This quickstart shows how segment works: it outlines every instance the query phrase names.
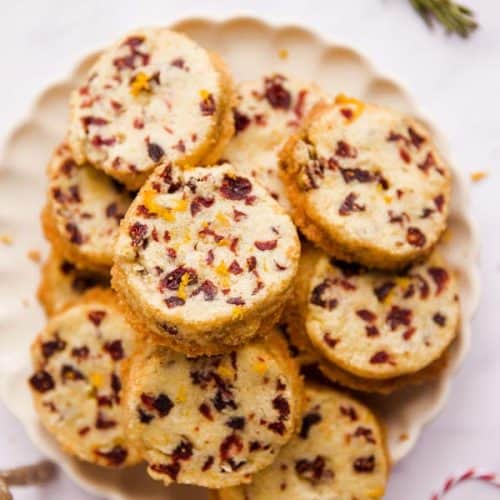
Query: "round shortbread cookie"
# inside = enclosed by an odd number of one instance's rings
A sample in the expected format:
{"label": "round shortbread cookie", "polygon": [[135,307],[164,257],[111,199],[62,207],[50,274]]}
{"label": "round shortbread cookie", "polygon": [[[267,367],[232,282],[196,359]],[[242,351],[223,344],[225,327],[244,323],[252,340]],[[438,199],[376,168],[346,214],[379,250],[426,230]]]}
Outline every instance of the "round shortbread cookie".
{"label": "round shortbread cookie", "polygon": [[449,208],[451,179],[448,169],[432,141],[429,133],[415,120],[388,109],[339,96],[334,104],[320,103],[313,108],[302,130],[288,141],[281,154],[281,174],[293,207],[293,214],[295,221],[304,234],[330,254],[347,261],[357,261],[369,267],[394,270],[429,254],[445,229]]}
{"label": "round shortbread cookie", "polygon": [[370,500],[381,499],[384,494],[390,466],[386,451],[382,429],[376,418],[368,408],[345,394],[329,388],[323,388],[311,385],[306,387],[305,396],[305,408],[299,432],[281,451],[272,465],[255,476],[251,484],[217,491],[219,500],[259,500],[276,499],[299,500],[307,499],[322,500],[348,500],[355,499]]}
{"label": "round shortbread cookie", "polygon": [[34,373],[29,380],[36,410],[43,424],[67,452],[83,460],[103,466],[116,467],[131,465],[141,461],[138,454],[127,438],[121,397],[123,362],[135,349],[136,335],[116,307],[116,298],[112,292],[93,290],[67,310],[52,317],[32,345],[32,356]]}
{"label": "round shortbread cookie", "polygon": [[376,379],[388,379],[419,371],[441,357],[456,336],[459,320],[459,305],[457,283],[453,273],[439,255],[434,253],[426,262],[408,268],[405,272],[396,273],[366,270],[355,264],[338,261],[325,255],[318,259],[309,287],[308,301],[299,305],[308,337],[324,358],[350,373],[362,377]]}
{"label": "round shortbread cookie", "polygon": [[217,161],[223,148],[234,132],[231,108],[233,96],[232,81],[224,65],[216,55],[210,54],[193,41],[183,35],[164,28],[151,28],[134,31],[106,50],[90,70],[87,81],[72,94],[69,142],[78,162],[88,160],[132,189],[138,189],[157,164],[168,162],[188,164],[211,163]]}
{"label": "round shortbread cookie", "polygon": [[107,273],[112,264],[114,243],[116,239],[120,222],[132,200],[132,195],[113,179],[88,164],[78,165],[73,159],[67,146],[63,145],[56,150],[48,168],[49,182],[48,199],[42,215],[42,222],[45,234],[56,250],[79,267]]}
{"label": "round shortbread cookie", "polygon": [[44,264],[41,274],[41,279],[38,291],[38,297],[46,312],[46,314],[50,316],[62,310],[67,306],[77,300],[85,293],[92,288],[99,287],[104,289],[109,288],[109,278],[97,273],[77,268],[74,264],[52,251]]}
{"label": "round shortbread cookie", "polygon": [[296,365],[288,355],[286,346],[275,332],[265,340],[255,340],[228,354],[209,357],[189,358],[158,344],[148,343],[131,359],[129,376],[125,394],[130,433],[148,464],[148,472],[155,479],[163,481],[166,485],[175,482],[218,488],[249,482],[252,475],[270,464],[280,449],[292,436],[301,413],[302,387]]}
{"label": "round shortbread cookie", "polygon": [[253,81],[241,83],[237,89],[237,103],[233,111],[235,127],[235,135],[228,144],[223,154],[224,158],[234,165],[238,172],[247,177],[253,178],[262,184],[288,213],[290,209],[290,205],[282,182],[278,174],[278,154],[291,133],[295,132],[304,117],[324,95],[316,84],[302,82],[280,74],[272,74]]}
{"label": "round shortbread cookie", "polygon": [[122,223],[115,250],[115,263],[112,270],[112,284],[126,304],[132,322],[137,328],[160,336],[168,346],[190,355],[214,354],[223,352],[250,339],[261,328],[270,327],[276,322],[291,289],[298,264],[300,245],[295,227],[278,203],[257,183],[236,175],[231,164],[184,169],[168,165],[157,170],[139,192]]}

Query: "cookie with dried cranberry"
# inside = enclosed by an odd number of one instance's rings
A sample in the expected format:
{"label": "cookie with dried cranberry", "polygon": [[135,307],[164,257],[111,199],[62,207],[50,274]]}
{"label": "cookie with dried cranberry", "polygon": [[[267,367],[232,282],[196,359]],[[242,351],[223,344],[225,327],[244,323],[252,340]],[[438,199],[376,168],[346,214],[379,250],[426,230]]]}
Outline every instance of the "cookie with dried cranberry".
{"label": "cookie with dried cranberry", "polygon": [[343,393],[329,388],[310,385],[306,385],[305,396],[305,407],[298,434],[281,450],[272,465],[257,474],[251,484],[220,490],[217,493],[219,500],[266,500],[270,498],[292,500],[313,499],[317,500],[346,499],[380,500],[384,494],[390,466],[381,427],[373,413],[364,405]]}
{"label": "cookie with dried cranberry", "polygon": [[429,254],[445,229],[449,208],[451,178],[448,167],[438,151],[428,131],[416,120],[392,110],[340,96],[331,104],[320,103],[314,107],[301,131],[290,139],[282,150],[280,171],[293,207],[294,220],[307,237],[330,254],[347,261],[357,261],[369,267],[385,269],[398,269]]}
{"label": "cookie with dried cranberry", "polygon": [[49,182],[48,199],[42,214],[42,223],[45,234],[56,250],[79,267],[107,274],[112,264],[113,248],[120,222],[132,200],[132,195],[113,179],[89,164],[78,165],[74,160],[67,146],[63,145],[56,150],[48,168]]}
{"label": "cookie with dried cranberry", "polygon": [[154,334],[170,347],[190,355],[213,354],[225,352],[253,337],[257,331],[275,324],[292,287],[300,252],[300,245],[295,227],[290,218],[273,198],[256,182],[236,174],[232,166],[226,163],[218,166],[185,169],[169,165],[160,167],[148,180],[135,199],[122,223],[115,250],[115,261],[112,271],[112,285],[117,290],[127,309],[130,321],[141,331]]}
{"label": "cookie with dried cranberry", "polygon": [[78,162],[89,161],[132,189],[139,189],[156,165],[166,162],[175,162],[181,164],[208,164],[219,159],[220,153],[234,131],[231,109],[233,94],[231,77],[219,57],[208,52],[184,35],[162,28],[146,28],[131,33],[104,51],[98,60],[90,70],[86,82],[71,95],[71,118],[69,132],[69,143]]}
{"label": "cookie with dried cranberry", "polygon": [[303,82],[280,74],[272,74],[253,81],[241,83],[237,89],[237,104],[233,110],[235,125],[235,135],[228,144],[223,154],[224,158],[231,162],[242,175],[255,179],[263,185],[285,210],[290,211],[290,205],[282,182],[278,174],[278,154],[288,137],[297,130],[303,118],[324,95],[316,84]]}
{"label": "cookie with dried cranberry", "polygon": [[43,266],[41,276],[41,280],[38,291],[38,298],[44,308],[47,315],[50,316],[64,309],[70,304],[82,297],[82,295],[92,288],[97,287],[104,289],[109,288],[109,278],[101,274],[77,268],[74,264],[52,251]]}
{"label": "cookie with dried cranberry", "polygon": [[251,482],[252,475],[270,464],[280,449],[292,436],[301,413],[302,388],[296,365],[288,354],[286,346],[277,333],[271,333],[266,340],[254,340],[229,353],[210,357],[189,358],[164,346],[148,342],[131,360],[128,381],[125,392],[125,400],[129,424],[129,434],[135,441],[148,465],[148,473],[152,478],[162,481],[167,485],[174,482],[217,488]]}
{"label": "cookie with dried cranberry", "polygon": [[127,438],[122,401],[122,381],[124,362],[135,349],[136,335],[116,306],[116,298],[111,291],[93,290],[64,312],[52,316],[32,345],[32,357],[34,372],[29,380],[36,410],[43,425],[55,438],[65,451],[85,461],[108,467],[120,467],[134,464],[140,461],[139,455]]}
{"label": "cookie with dried cranberry", "polygon": [[300,311],[304,320],[305,330],[311,342],[324,358],[355,376],[371,379],[388,379],[418,372],[440,358],[456,336],[459,322],[459,307],[457,283],[452,270],[438,254],[434,253],[430,258],[399,273],[368,270],[356,264],[342,262],[324,255],[317,262],[310,282],[307,302],[300,304]]}

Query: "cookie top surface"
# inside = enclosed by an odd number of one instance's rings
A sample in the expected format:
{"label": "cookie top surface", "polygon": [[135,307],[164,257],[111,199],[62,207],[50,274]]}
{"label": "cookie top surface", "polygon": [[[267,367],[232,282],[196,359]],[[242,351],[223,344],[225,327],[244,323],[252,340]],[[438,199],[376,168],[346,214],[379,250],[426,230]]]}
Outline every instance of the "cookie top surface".
{"label": "cookie top surface", "polygon": [[291,286],[299,260],[300,246],[296,230],[290,218],[262,187],[249,179],[236,175],[229,163],[212,167],[184,169],[167,166],[156,171],[140,191],[123,222],[115,250],[114,286],[124,296],[131,307],[148,311],[154,320],[177,326],[178,336],[188,335],[190,328],[199,343],[213,329],[244,319],[250,314],[260,311],[280,300]]}
{"label": "cookie top surface", "polygon": [[49,227],[48,236],[61,253],[73,255],[78,261],[83,260],[86,264],[109,268],[112,264],[113,246],[118,233],[119,224],[132,200],[132,195],[124,189],[122,185],[89,164],[78,165],[74,160],[67,146],[63,145],[55,153],[48,168],[49,178],[48,203],[48,213],[44,225]]}
{"label": "cookie top surface", "polygon": [[69,453],[83,460],[104,466],[117,467],[134,464],[140,461],[136,452],[127,442],[121,402],[122,364],[135,348],[135,334],[112,303],[116,300],[111,292],[95,292],[62,313],[52,317],[32,346],[32,356],[34,372],[29,381],[38,414],[43,424]]}
{"label": "cookie top surface", "polygon": [[255,476],[251,484],[219,491],[219,500],[256,500],[273,498],[290,500],[313,499],[317,500],[350,499],[357,498],[365,500],[383,498],[389,466],[381,429],[376,419],[369,409],[345,394],[332,389],[306,386],[305,397],[305,408],[298,435],[282,448],[274,463],[269,467]]}
{"label": "cookie top surface", "polygon": [[383,379],[416,372],[440,357],[456,336],[459,318],[459,305],[457,283],[453,273],[439,255],[434,253],[427,261],[400,273],[368,271],[355,264],[348,264],[332,259],[325,255],[318,260],[311,280],[307,304],[301,305],[307,335],[324,357],[349,372],[367,378]]}
{"label": "cookie top surface", "polygon": [[48,315],[51,315],[63,309],[69,304],[79,299],[85,293],[93,287],[109,288],[109,278],[93,272],[77,268],[75,265],[54,252],[51,253],[43,267],[41,280],[39,288],[38,295]]}
{"label": "cookie top surface", "polygon": [[208,357],[188,358],[163,346],[149,344],[132,359],[129,382],[126,391],[126,404],[129,415],[129,431],[138,444],[148,465],[148,472],[154,478],[168,484],[173,481],[215,488],[249,482],[252,474],[270,464],[281,446],[291,438],[300,412],[302,393],[296,366],[291,361],[281,340],[271,335],[267,340],[250,342],[230,354]]}
{"label": "cookie top surface", "polygon": [[290,204],[278,172],[278,154],[289,135],[295,131],[311,108],[322,96],[321,90],[313,83],[305,83],[280,74],[271,74],[254,81],[244,82],[237,87],[237,104],[234,109],[235,135],[228,144],[223,155],[241,174],[255,179],[263,185],[285,210],[289,211]]}
{"label": "cookie top surface", "polygon": [[88,80],[72,94],[71,105],[72,110],[69,137],[71,146],[79,160],[85,158],[135,189],[141,186],[145,174],[161,161],[184,161],[206,146],[206,141],[216,137],[220,115],[226,107],[225,78],[217,68],[212,56],[196,43],[185,36],[164,28],[138,29],[106,50],[89,72]]}
{"label": "cookie top surface", "polygon": [[450,175],[447,167],[436,148],[428,132],[416,121],[397,112],[338,95],[335,104],[320,104],[311,112],[306,126],[296,139],[292,139],[283,153],[284,177],[293,184],[307,218],[320,228],[334,244],[362,259],[375,258],[381,267],[392,261],[404,264],[428,252],[445,229],[450,197]]}

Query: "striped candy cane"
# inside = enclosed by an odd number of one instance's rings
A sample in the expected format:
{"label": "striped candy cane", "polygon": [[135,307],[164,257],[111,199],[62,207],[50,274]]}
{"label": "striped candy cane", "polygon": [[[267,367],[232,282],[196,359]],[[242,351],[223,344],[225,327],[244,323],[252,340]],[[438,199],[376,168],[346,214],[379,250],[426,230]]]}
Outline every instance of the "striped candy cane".
{"label": "striped candy cane", "polygon": [[470,468],[459,476],[455,477],[450,477],[444,484],[440,491],[436,493],[431,496],[431,500],[439,500],[443,498],[448,492],[456,486],[464,482],[472,480],[484,482],[496,488],[500,488],[500,480],[495,473],[478,473],[474,468]]}

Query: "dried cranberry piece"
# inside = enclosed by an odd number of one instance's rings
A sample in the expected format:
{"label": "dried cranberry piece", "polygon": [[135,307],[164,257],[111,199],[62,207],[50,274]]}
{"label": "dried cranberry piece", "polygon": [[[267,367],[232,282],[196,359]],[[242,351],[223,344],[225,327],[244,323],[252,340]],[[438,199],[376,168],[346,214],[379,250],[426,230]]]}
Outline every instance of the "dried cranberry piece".
{"label": "dried cranberry piece", "polygon": [[96,419],[95,426],[97,429],[104,430],[116,427],[117,423],[115,420],[110,419],[106,419],[102,413],[100,412],[99,411]]}
{"label": "dried cranberry piece", "polygon": [[353,468],[356,472],[361,473],[369,473],[374,471],[375,465],[375,455],[370,455],[366,457],[360,457],[356,459],[353,463]]}
{"label": "dried cranberry piece", "polygon": [[436,295],[439,295],[445,288],[449,280],[449,275],[447,271],[443,268],[439,267],[430,267],[427,271],[433,280],[437,287],[436,291]]}
{"label": "dried cranberry piece", "polygon": [[357,316],[361,318],[364,321],[371,323],[375,321],[376,319],[376,314],[369,310],[365,309],[361,309],[356,311]]}
{"label": "dried cranberry piece", "polygon": [[341,339],[331,337],[331,334],[328,332],[326,332],[323,337],[324,342],[331,348],[333,349],[337,345],[340,340]]}
{"label": "dried cranberry piece", "polygon": [[395,330],[399,325],[409,326],[412,320],[412,310],[408,309],[401,308],[397,306],[392,306],[389,312],[386,317],[386,322],[390,325],[391,330]]}
{"label": "dried cranberry piece", "polygon": [[272,402],[273,408],[277,410],[279,413],[279,419],[282,420],[286,420],[289,418],[290,412],[290,406],[288,400],[281,395],[279,395],[274,398]]}
{"label": "dried cranberry piece", "polygon": [[443,194],[440,194],[436,196],[433,201],[438,211],[441,212],[443,211],[444,204],[445,202],[445,198]]}
{"label": "dried cranberry piece", "polygon": [[409,329],[405,331],[403,335],[403,339],[407,341],[411,339],[411,338],[414,334],[416,332],[416,328],[414,327],[410,327]]}
{"label": "dried cranberry piece", "polygon": [[139,417],[140,422],[145,424],[149,424],[154,418],[154,416],[150,414],[147,413],[139,407],[138,406],[137,410]]}
{"label": "dried cranberry piece", "polygon": [[41,344],[42,355],[47,359],[59,351],[63,351],[67,345],[66,342],[59,338],[60,337],[56,334],[54,340],[48,341]]}
{"label": "dried cranberry piece", "polygon": [[374,293],[376,296],[379,302],[383,302],[395,286],[395,283],[391,281],[387,281],[389,282],[385,282],[378,286],[374,288]]}
{"label": "dried cranberry piece", "polygon": [[83,242],[83,237],[81,232],[77,225],[73,223],[69,222],[65,225],[66,230],[69,234],[70,242],[77,245],[81,245]]}
{"label": "dried cranberry piece", "polygon": [[61,368],[61,377],[64,383],[65,382],[70,380],[72,381],[85,380],[85,377],[81,372],[70,365],[64,364]]}
{"label": "dried cranberry piece", "polygon": [[78,361],[80,361],[88,358],[90,352],[88,347],[87,346],[83,346],[81,347],[74,347],[71,352],[71,356],[77,358]]}
{"label": "dried cranberry piece", "polygon": [[211,421],[213,421],[213,418],[210,407],[207,403],[202,403],[201,405],[200,403],[199,409],[200,413],[206,418]]}
{"label": "dried cranberry piece", "polygon": [[114,373],[112,373],[111,376],[111,387],[114,392],[114,393],[118,395],[121,390],[121,382],[119,376]]}
{"label": "dried cranberry piece", "polygon": [[438,312],[433,315],[433,321],[441,327],[444,327],[446,323],[446,316],[439,312]]}
{"label": "dried cranberry piece", "polygon": [[129,228],[129,234],[131,238],[131,243],[133,247],[139,247],[146,248],[147,242],[147,234],[148,230],[147,225],[136,222]]}
{"label": "dried cranberry piece", "polygon": [[178,462],[175,462],[171,464],[153,464],[149,466],[151,470],[158,473],[167,475],[174,481],[176,480],[179,472],[180,472],[181,466]]}
{"label": "dried cranberry piece", "polygon": [[375,444],[376,442],[373,436],[373,431],[369,428],[361,426],[358,426],[353,434],[354,437],[364,437],[367,443]]}
{"label": "dried cranberry piece", "polygon": [[249,272],[255,270],[257,264],[257,260],[255,256],[251,256],[247,258],[247,262],[248,270]]}
{"label": "dried cranberry piece", "polygon": [[118,361],[124,358],[125,356],[121,340],[115,340],[111,342],[106,342],[104,345],[104,349],[111,357],[114,361]]}
{"label": "dried cranberry piece", "polygon": [[331,265],[338,268],[342,273],[345,278],[349,278],[360,274],[363,268],[357,263],[353,262],[349,262],[341,261],[333,258],[329,260]]}
{"label": "dried cranberry piece", "polygon": [[356,411],[354,407],[352,406],[342,406],[344,405],[340,406],[340,413],[344,416],[348,417],[351,421],[356,421],[358,420],[358,416]]}
{"label": "dried cranberry piece", "polygon": [[193,295],[198,295],[199,293],[203,293],[204,299],[206,301],[213,301],[217,295],[218,290],[216,285],[210,280],[205,280],[193,293]]}
{"label": "dried cranberry piece", "polygon": [[237,275],[242,273],[243,271],[243,270],[236,260],[233,260],[231,264],[228,268],[228,271],[233,274]]}
{"label": "dried cranberry piece", "polygon": [[102,126],[108,124],[108,120],[105,119],[101,117],[89,116],[85,116],[81,118],[81,120],[82,124],[86,133],[87,133],[90,125],[98,126]]}
{"label": "dried cranberry piece", "polygon": [[367,337],[373,337],[381,335],[377,327],[373,325],[369,325],[365,326],[365,329]]}
{"label": "dried cranberry piece", "polygon": [[219,449],[221,461],[225,461],[233,457],[239,453],[243,448],[243,443],[241,439],[238,435],[233,433],[227,436],[222,442]]}
{"label": "dried cranberry piece", "polygon": [[196,284],[198,281],[198,276],[195,270],[191,268],[187,268],[180,266],[175,269],[166,275],[160,282],[160,292],[164,292],[166,289],[174,291],[177,291],[179,288],[184,275],[188,274],[188,279],[187,284],[190,285]]}
{"label": "dried cranberry piece", "polygon": [[421,144],[425,143],[425,138],[417,133],[411,126],[408,129],[409,136],[412,143],[417,149],[420,149]]}
{"label": "dried cranberry piece", "polygon": [[51,375],[47,371],[41,370],[32,375],[29,380],[29,382],[33,389],[41,393],[45,393],[53,389],[54,389],[55,385],[54,381]]}
{"label": "dried cranberry piece", "polygon": [[236,305],[240,306],[245,305],[245,301],[241,298],[243,297],[237,296],[239,297],[231,297],[226,300],[227,303],[232,305]]}
{"label": "dried cranberry piece", "polygon": [[241,416],[234,416],[236,417],[231,417],[226,423],[225,425],[233,429],[234,430],[243,430],[245,426],[245,418]]}
{"label": "dried cranberry piece", "polygon": [[213,205],[213,204],[215,200],[212,196],[211,198],[200,196],[196,196],[191,203],[190,208],[191,214],[193,217],[195,216],[201,211],[202,207],[208,208]]}
{"label": "dried cranberry piece", "polygon": [[168,415],[174,406],[174,404],[170,398],[166,394],[162,393],[155,397],[149,395],[145,393],[141,393],[141,401],[147,408],[151,410],[153,409],[157,411],[160,417],[164,417]]}
{"label": "dried cranberry piece", "polygon": [[124,463],[127,457],[128,453],[126,449],[119,445],[115,445],[111,450],[107,451],[95,450],[95,454],[100,457],[105,458],[110,466],[119,466]]}
{"label": "dried cranberry piece", "polygon": [[[335,153],[336,155],[345,158],[356,158],[357,156],[357,151],[355,147],[349,145],[349,144],[342,140],[341,140],[337,142],[337,145]],[[360,169],[354,169],[357,170],[362,170]]]}
{"label": "dried cranberry piece", "polygon": [[252,183],[247,178],[238,176],[231,176],[225,175],[222,183],[220,189],[222,196],[228,199],[235,200],[241,200],[245,198],[252,190]]}
{"label": "dried cranberry piece", "polygon": [[106,311],[98,310],[93,310],[95,311],[90,311],[88,314],[88,318],[95,326],[99,326],[106,315]]}
{"label": "dried cranberry piece", "polygon": [[216,110],[216,104],[214,98],[212,94],[210,94],[200,102],[200,109],[203,116],[210,116],[214,114]]}
{"label": "dried cranberry piece", "polygon": [[185,437],[177,446],[172,453],[172,457],[174,461],[185,460],[189,460],[193,454],[193,444],[188,440]]}
{"label": "dried cranberry piece", "polygon": [[302,459],[297,460],[295,464],[295,471],[300,477],[314,484],[325,478],[329,478],[330,479],[334,477],[333,471],[329,469],[325,469],[326,464],[325,457],[319,455],[314,458],[314,460]]}
{"label": "dried cranberry piece", "polygon": [[419,228],[415,227],[409,227],[407,230],[407,234],[406,238],[408,243],[414,246],[418,247],[422,247],[424,246],[426,242],[426,238],[425,236]]}
{"label": "dried cranberry piece", "polygon": [[268,429],[280,435],[284,435],[286,429],[284,424],[280,419],[279,421],[273,422],[268,425]]}
{"label": "dried cranberry piece", "polygon": [[264,95],[267,100],[271,106],[276,109],[280,109],[289,110],[291,103],[291,95],[289,91],[282,85],[284,78],[280,75],[275,75],[269,78],[265,78],[264,85],[265,86]]}
{"label": "dried cranberry piece", "polygon": [[298,436],[302,439],[306,439],[308,438],[311,427],[318,424],[322,419],[321,415],[316,412],[312,412],[307,414],[303,416],[301,428]]}
{"label": "dried cranberry piece", "polygon": [[369,171],[358,168],[340,168],[341,173],[344,181],[347,184],[356,180],[361,183],[366,183],[373,182],[375,179],[374,175]]}
{"label": "dried cranberry piece", "polygon": [[334,309],[338,305],[338,301],[336,298],[326,299],[322,296],[330,289],[331,285],[331,281],[327,279],[319,284],[315,286],[311,292],[311,296],[310,300],[311,304],[313,304],[328,310],[330,311]]}
{"label": "dried cranberry piece", "polygon": [[385,351],[377,351],[370,359],[370,363],[373,364],[382,364],[387,363],[394,364],[394,363],[391,359],[389,354]]}
{"label": "dried cranberry piece", "polygon": [[267,241],[255,241],[254,244],[256,248],[262,251],[271,250],[275,249],[277,246],[277,240],[269,240]]}
{"label": "dried cranberry piece", "polygon": [[214,457],[212,456],[208,456],[202,467],[202,471],[204,472],[210,469],[212,466],[214,462]]}
{"label": "dried cranberry piece", "polygon": [[366,210],[366,206],[356,203],[356,199],[358,198],[358,194],[351,192],[344,200],[341,205],[339,209],[339,215],[346,216],[354,212],[360,212]]}
{"label": "dried cranberry piece", "polygon": [[235,130],[236,134],[243,131],[244,130],[248,127],[251,122],[250,118],[246,115],[240,112],[237,108],[233,108],[233,113]]}
{"label": "dried cranberry piece", "polygon": [[147,146],[148,154],[151,159],[155,162],[159,162],[164,155],[164,151],[162,147],[155,143],[148,143]]}

